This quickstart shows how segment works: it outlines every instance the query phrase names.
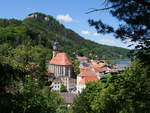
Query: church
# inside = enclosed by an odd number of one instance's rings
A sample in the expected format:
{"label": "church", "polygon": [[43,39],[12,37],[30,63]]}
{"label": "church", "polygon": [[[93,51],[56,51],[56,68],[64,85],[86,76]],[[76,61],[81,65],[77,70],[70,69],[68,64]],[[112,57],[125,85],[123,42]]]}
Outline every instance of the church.
{"label": "church", "polygon": [[48,73],[53,75],[54,76],[54,80],[52,82],[52,86],[51,84],[52,90],[60,90],[60,89],[62,85],[66,86],[67,90],[67,91],[71,91],[71,90],[75,89],[76,85],[76,81],[73,77],[72,79],[72,63],[69,59],[66,53],[62,52],[60,52],[59,47],[59,42],[55,41],[53,44],[53,55],[52,59],[48,61],[48,70],[47,68]]}

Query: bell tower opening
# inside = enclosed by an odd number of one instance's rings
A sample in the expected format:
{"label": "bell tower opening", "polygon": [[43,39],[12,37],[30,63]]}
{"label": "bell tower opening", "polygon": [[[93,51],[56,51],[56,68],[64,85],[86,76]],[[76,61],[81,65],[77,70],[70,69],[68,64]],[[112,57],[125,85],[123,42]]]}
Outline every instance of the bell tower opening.
{"label": "bell tower opening", "polygon": [[59,42],[56,40],[53,44],[53,57],[55,57],[59,52]]}

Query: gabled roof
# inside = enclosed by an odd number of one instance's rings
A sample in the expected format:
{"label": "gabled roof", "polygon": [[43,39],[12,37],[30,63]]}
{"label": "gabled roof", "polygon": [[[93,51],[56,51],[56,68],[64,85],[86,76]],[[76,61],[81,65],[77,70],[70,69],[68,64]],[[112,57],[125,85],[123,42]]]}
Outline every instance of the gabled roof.
{"label": "gabled roof", "polygon": [[94,60],[93,59],[90,63],[90,66],[93,67],[102,67],[106,65],[105,63],[99,63],[98,61]]}
{"label": "gabled roof", "polygon": [[72,65],[71,61],[69,60],[66,53],[58,53],[56,56],[51,59],[51,61],[49,61],[49,64],[60,65]]}
{"label": "gabled roof", "polygon": [[104,72],[108,71],[107,67],[96,67],[94,68],[95,72]]}
{"label": "gabled roof", "polygon": [[86,84],[90,82],[94,82],[99,81],[99,78],[95,75],[91,76],[85,76],[81,79],[79,83],[82,84]]}
{"label": "gabled roof", "polygon": [[80,72],[80,76],[83,76],[81,77],[86,76],[96,76],[96,73],[90,69],[86,68],[88,69],[85,69]]}
{"label": "gabled roof", "polygon": [[79,84],[86,84],[90,82],[100,81],[99,80],[99,79],[94,71],[90,68],[86,68],[82,70],[79,75],[83,78],[79,81]]}

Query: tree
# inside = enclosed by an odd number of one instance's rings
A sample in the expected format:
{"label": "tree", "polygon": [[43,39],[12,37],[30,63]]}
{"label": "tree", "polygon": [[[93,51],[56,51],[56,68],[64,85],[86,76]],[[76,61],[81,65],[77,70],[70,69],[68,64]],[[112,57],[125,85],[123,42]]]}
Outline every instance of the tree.
{"label": "tree", "polygon": [[16,113],[19,108],[20,110],[20,112],[24,113],[28,113],[30,112],[35,113],[39,112],[40,113],[56,113],[56,109],[57,109],[59,105],[63,104],[63,100],[59,97],[57,93],[55,92],[50,91],[49,87],[45,87],[41,89],[39,83],[40,82],[31,78],[33,77],[29,76],[26,76],[26,80],[24,84],[23,85],[22,89],[20,91],[16,96],[16,102],[15,104],[16,106],[14,110]]}
{"label": "tree", "polygon": [[86,89],[83,90],[83,91],[76,100],[72,107],[74,112],[75,113],[87,112],[88,113],[142,113],[140,112],[149,113],[150,111],[150,107],[149,109],[150,103],[150,94],[149,96],[150,90],[150,82],[149,74],[150,72],[148,67],[143,67],[142,63],[136,62],[129,68],[122,73],[117,75],[108,75],[107,78],[102,81],[98,83],[91,83],[87,85]]}
{"label": "tree", "polygon": [[[98,82],[95,82],[87,84],[87,86],[78,96],[75,100],[72,106],[73,113],[93,113],[91,106],[91,103],[96,95],[101,89],[101,84],[97,83]],[[97,113],[96,111],[95,113]]]}
{"label": "tree", "polygon": [[102,34],[109,33],[113,33],[116,38],[120,38],[123,42],[124,41],[136,42],[136,48],[138,51],[136,55],[140,58],[143,58],[140,56],[144,56],[146,59],[140,59],[143,61],[147,61],[146,64],[150,64],[150,62],[148,59],[150,59],[150,18],[150,2],[147,0],[105,0],[106,4],[106,7],[102,9],[94,9],[88,12],[89,13],[97,11],[107,10],[111,13],[113,17],[117,18],[121,23],[117,29],[116,29],[109,25],[104,24],[101,20],[97,21],[91,20],[89,20],[89,24],[92,26],[94,26],[97,30],[98,33],[104,33]]}
{"label": "tree", "polygon": [[6,92],[0,92],[0,111],[3,113],[38,113],[56,113],[57,108],[61,105],[64,104],[63,101],[64,100],[60,97],[59,97],[58,93],[54,92],[49,89],[49,87],[43,87],[42,90],[39,84],[39,82],[37,79],[33,79],[32,76],[28,75],[26,75],[26,76],[23,83],[18,85],[20,85],[20,88],[18,88],[17,92],[9,93],[8,91]]}
{"label": "tree", "polygon": [[66,85],[65,87],[62,83],[61,85],[60,92],[67,92],[67,90]]}

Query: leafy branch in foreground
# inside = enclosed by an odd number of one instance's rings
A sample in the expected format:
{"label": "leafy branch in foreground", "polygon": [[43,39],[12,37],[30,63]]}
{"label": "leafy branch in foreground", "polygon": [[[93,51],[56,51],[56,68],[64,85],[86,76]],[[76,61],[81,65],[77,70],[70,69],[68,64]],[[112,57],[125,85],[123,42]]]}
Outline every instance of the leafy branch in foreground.
{"label": "leafy branch in foreground", "polygon": [[[111,0],[107,0],[107,4],[109,4],[109,5],[108,9],[107,8],[94,10],[91,12],[96,11],[108,10],[111,13],[113,17],[117,18],[120,22],[121,20],[120,24],[117,29],[116,29],[110,25],[108,25],[102,22],[101,20],[97,21],[93,20],[89,20],[89,24],[92,26],[96,29],[98,33],[106,34],[107,33],[111,33],[117,38],[121,39],[122,41],[129,42],[133,42],[134,46],[135,44],[136,53],[138,50],[140,55],[142,53],[144,56],[144,52],[142,51],[148,51],[145,53],[148,53],[150,48],[150,4],[149,6],[150,2],[149,1],[141,0],[115,0],[117,1]],[[149,60],[150,58],[150,54],[145,61],[144,60],[141,62],[144,62],[148,61],[148,63],[146,64],[150,64]],[[113,7],[114,6],[116,7]]]}

